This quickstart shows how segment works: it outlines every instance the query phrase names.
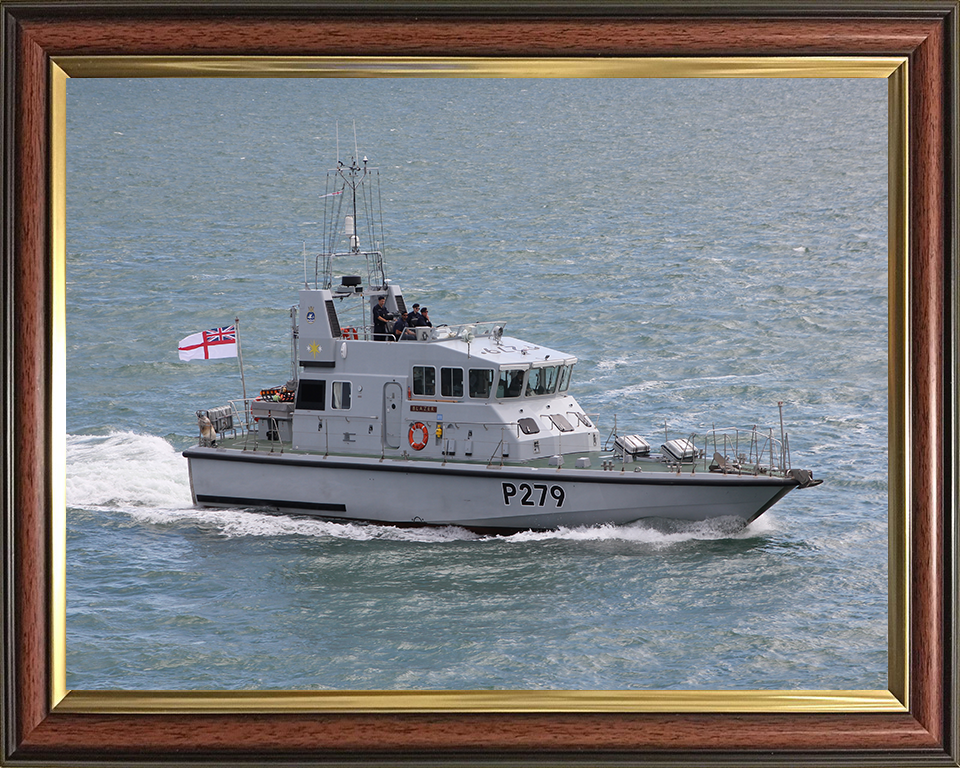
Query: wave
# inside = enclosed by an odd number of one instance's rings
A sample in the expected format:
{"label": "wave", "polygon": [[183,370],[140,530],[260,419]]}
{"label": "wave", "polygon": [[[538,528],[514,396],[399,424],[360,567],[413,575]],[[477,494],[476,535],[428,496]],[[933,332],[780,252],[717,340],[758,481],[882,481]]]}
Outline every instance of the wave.
{"label": "wave", "polygon": [[613,542],[638,545],[656,549],[665,548],[693,541],[712,541],[763,537],[776,528],[772,519],[760,519],[744,529],[738,520],[713,520],[700,523],[674,524],[667,528],[659,527],[657,523],[643,521],[623,526],[607,525],[573,528],[562,528],[551,531],[525,531],[507,535],[483,535],[455,526],[406,528],[368,523],[355,523],[328,521],[285,514],[236,509],[206,509],[192,508],[188,510],[135,510],[131,513],[143,520],[160,524],[175,522],[189,522],[218,535],[230,538],[263,537],[267,538],[291,536],[359,542],[401,542],[436,545],[472,542],[489,546],[494,545],[536,544],[553,542],[584,543]]}
{"label": "wave", "polygon": [[775,519],[769,514],[744,527],[739,519],[729,518],[715,518],[707,521],[691,522],[639,521],[623,526],[605,525],[577,528],[562,528],[555,531],[521,532],[501,539],[511,542],[520,543],[551,540],[631,543],[663,548],[693,541],[713,541],[729,539],[750,539],[765,536],[776,529]]}
{"label": "wave", "polygon": [[67,435],[66,452],[66,495],[68,508],[182,508],[192,506],[186,460],[169,442],[159,437],[128,432],[113,432],[107,435]]}

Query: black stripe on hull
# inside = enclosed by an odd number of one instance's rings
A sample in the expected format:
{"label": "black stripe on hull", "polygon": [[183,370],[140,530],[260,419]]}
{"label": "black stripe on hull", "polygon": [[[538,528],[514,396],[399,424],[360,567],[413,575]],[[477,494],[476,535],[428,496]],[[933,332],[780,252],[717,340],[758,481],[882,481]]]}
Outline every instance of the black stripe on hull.
{"label": "black stripe on hull", "polygon": [[478,526],[451,522],[435,523],[404,521],[388,521],[376,520],[364,517],[347,517],[345,505],[329,504],[312,504],[308,502],[296,501],[286,502],[278,500],[201,495],[196,498],[197,504],[204,505],[243,508],[255,508],[264,513],[277,513],[308,517],[336,523],[385,526],[408,529],[419,528],[445,528],[454,527],[464,529],[479,535],[509,535],[529,531],[550,531],[556,529],[530,526],[519,527],[511,526]]}
{"label": "black stripe on hull", "polygon": [[200,504],[236,507],[281,507],[287,509],[301,509],[308,511],[339,513],[346,513],[346,505],[315,502],[284,502],[274,499],[263,499],[200,494],[196,496],[196,502]]}
{"label": "black stripe on hull", "polygon": [[198,495],[196,503],[203,505],[239,508],[255,508],[264,513],[292,514],[336,523],[385,526],[408,529],[423,528],[443,528],[456,527],[481,535],[505,536],[528,531],[553,531],[557,528],[529,526],[479,526],[453,522],[435,523],[407,521],[388,521],[371,519],[366,517],[353,517],[346,515],[346,505],[313,503],[300,501],[288,501],[206,495]]}

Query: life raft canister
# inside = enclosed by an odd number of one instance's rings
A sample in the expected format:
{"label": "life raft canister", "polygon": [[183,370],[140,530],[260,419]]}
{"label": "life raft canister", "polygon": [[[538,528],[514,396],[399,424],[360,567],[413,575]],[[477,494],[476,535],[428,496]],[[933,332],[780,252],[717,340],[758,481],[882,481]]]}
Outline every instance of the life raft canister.
{"label": "life raft canister", "polygon": [[411,446],[414,450],[419,451],[423,449],[427,445],[428,439],[428,431],[426,426],[421,422],[417,422],[411,425],[408,435],[408,439]]}

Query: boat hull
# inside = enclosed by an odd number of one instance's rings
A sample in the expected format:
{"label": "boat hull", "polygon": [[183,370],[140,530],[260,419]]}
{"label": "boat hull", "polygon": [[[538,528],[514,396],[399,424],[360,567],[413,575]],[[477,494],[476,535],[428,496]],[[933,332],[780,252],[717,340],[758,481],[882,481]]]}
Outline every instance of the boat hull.
{"label": "boat hull", "polygon": [[408,526],[459,526],[477,531],[501,533],[606,524],[622,525],[646,518],[687,521],[732,517],[748,524],[799,484],[793,478],[656,472],[517,466],[499,466],[285,453],[266,453],[199,447],[186,450],[194,502],[202,506],[263,508],[326,519]]}

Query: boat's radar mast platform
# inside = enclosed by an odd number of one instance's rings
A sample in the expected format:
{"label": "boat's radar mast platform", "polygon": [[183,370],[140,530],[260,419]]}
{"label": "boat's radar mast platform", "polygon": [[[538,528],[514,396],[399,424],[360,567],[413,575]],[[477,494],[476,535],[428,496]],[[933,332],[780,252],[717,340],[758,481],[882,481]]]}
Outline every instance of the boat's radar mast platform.
{"label": "boat's radar mast platform", "polygon": [[[334,267],[335,261],[340,274],[352,277],[346,284],[359,294],[365,286],[368,291],[379,291],[387,289],[382,252],[383,232],[378,168],[369,167],[368,159],[354,157],[346,164],[339,160],[337,168],[328,170],[326,188],[323,196],[324,206],[323,237],[324,250],[316,259],[315,282],[317,286],[342,294],[342,287],[334,284]],[[366,273],[365,285],[354,277]],[[319,284],[322,259],[322,285]]]}

